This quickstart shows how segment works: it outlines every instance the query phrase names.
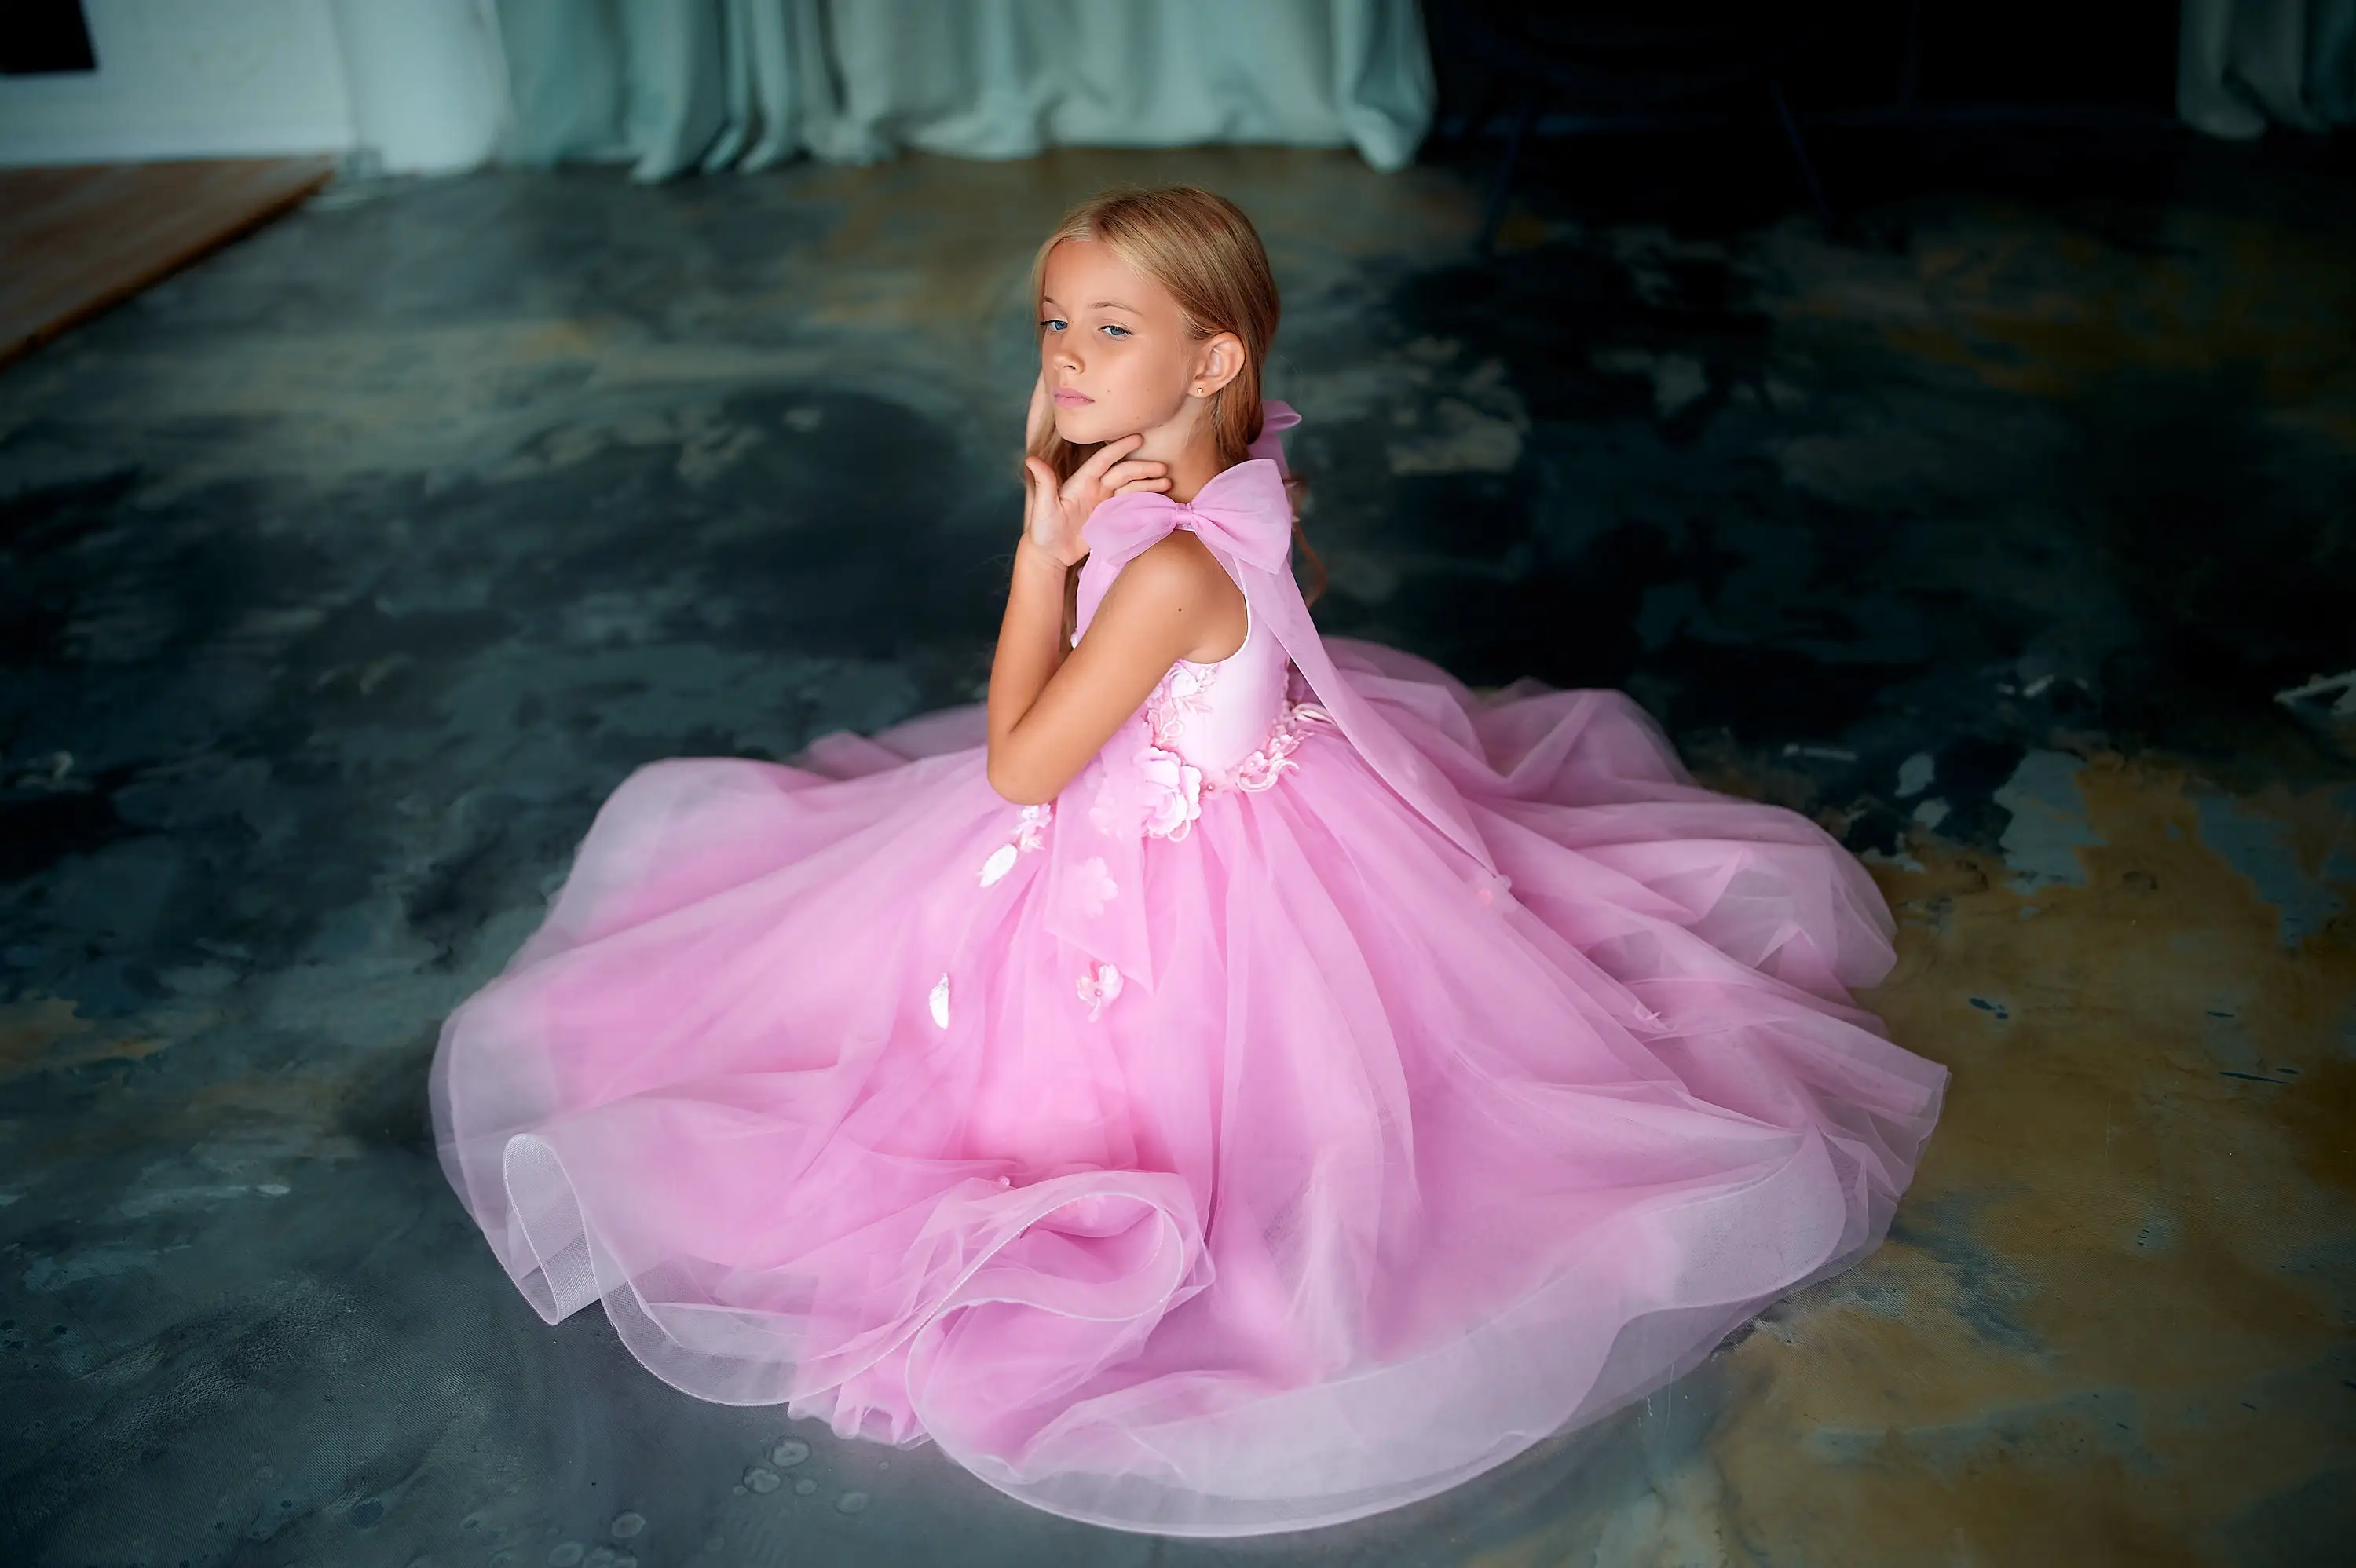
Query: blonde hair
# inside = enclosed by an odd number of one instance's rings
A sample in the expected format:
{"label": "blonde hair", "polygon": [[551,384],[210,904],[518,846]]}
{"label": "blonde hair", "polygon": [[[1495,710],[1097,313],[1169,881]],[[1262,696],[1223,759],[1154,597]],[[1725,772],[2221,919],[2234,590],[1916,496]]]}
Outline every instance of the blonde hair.
{"label": "blonde hair", "polygon": [[[1054,247],[1066,240],[1102,242],[1133,270],[1169,290],[1196,341],[1227,331],[1243,345],[1243,368],[1210,398],[1209,416],[1222,468],[1246,461],[1263,427],[1262,371],[1280,321],[1280,300],[1264,245],[1248,217],[1230,200],[1197,187],[1107,189],[1074,207],[1040,247],[1032,270],[1031,291],[1034,312],[1043,304],[1045,267]],[[1028,455],[1043,459],[1060,479],[1068,478],[1098,448],[1065,443],[1050,421],[1029,444]],[[1313,599],[1325,582],[1324,568],[1300,528],[1298,482],[1290,482],[1295,540],[1314,572]]]}

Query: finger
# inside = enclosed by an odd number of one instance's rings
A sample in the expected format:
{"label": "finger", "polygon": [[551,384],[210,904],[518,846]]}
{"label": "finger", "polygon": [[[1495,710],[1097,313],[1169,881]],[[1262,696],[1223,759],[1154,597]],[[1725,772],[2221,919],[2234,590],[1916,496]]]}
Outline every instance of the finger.
{"label": "finger", "polygon": [[1168,464],[1151,461],[1132,460],[1115,464],[1104,475],[1101,482],[1106,488],[1116,489],[1134,480],[1166,476]]}
{"label": "finger", "polygon": [[1124,436],[1107,443],[1075,473],[1072,480],[1101,483],[1105,473],[1111,464],[1143,444],[1144,437],[1140,433]]}
{"label": "finger", "polygon": [[1052,503],[1056,488],[1053,469],[1044,461],[1035,457],[1026,457],[1024,463],[1028,489],[1029,511],[1034,515]]}
{"label": "finger", "polygon": [[1123,484],[1113,491],[1116,496],[1141,492],[1168,492],[1172,483],[1167,477],[1138,479]]}

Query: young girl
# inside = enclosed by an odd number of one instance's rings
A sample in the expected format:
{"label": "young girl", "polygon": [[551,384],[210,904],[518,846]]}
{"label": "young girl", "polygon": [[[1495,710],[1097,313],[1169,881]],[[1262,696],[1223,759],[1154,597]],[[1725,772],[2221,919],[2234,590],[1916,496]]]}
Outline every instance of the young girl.
{"label": "young girl", "polygon": [[1279,434],[1296,416],[1259,395],[1279,301],[1263,247],[1240,210],[1199,189],[1100,195],[1074,211],[1040,251],[1028,501],[986,704],[815,744],[802,767],[712,758],[652,763],[602,809],[541,930],[443,1031],[431,1092],[444,1167],[516,1284],[549,1322],[601,1300],[627,1347],[659,1377],[702,1399],[824,1417],[839,1435],[940,1447],[995,1488],[1053,1512],[1153,1533],[1236,1536],[1348,1520],[1443,1490],[1688,1371],[1764,1304],[1852,1265],[1881,1242],[1938,1113],[1946,1071],[1894,1045],[1847,994],[1891,965],[1891,916],[1858,862],[1800,815],[1698,788],[1648,716],[1620,693],[1520,685],[1484,699],[1408,654],[1317,635],[1288,562],[1294,521]]}

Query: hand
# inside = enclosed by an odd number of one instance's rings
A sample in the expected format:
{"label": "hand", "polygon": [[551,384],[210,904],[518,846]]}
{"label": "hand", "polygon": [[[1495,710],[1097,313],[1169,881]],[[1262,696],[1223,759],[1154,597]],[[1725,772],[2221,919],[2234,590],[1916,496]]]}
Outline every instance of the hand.
{"label": "hand", "polygon": [[1144,443],[1142,434],[1131,434],[1106,443],[1059,486],[1048,464],[1033,456],[1024,460],[1030,485],[1024,539],[1052,560],[1068,569],[1087,554],[1081,530],[1098,505],[1113,496],[1144,491],[1162,492],[1170,488],[1166,464],[1124,459]]}

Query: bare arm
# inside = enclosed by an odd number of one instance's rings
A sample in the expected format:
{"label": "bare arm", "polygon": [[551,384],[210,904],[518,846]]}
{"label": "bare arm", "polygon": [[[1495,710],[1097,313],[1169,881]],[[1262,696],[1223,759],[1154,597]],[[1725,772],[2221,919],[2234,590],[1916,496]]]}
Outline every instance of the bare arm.
{"label": "bare arm", "polygon": [[1242,638],[1247,614],[1241,592],[1204,546],[1190,534],[1177,533],[1152,546],[1127,565],[1112,583],[1080,644],[1066,656],[1062,651],[1064,568],[1026,539],[1018,554],[990,688],[988,776],[992,788],[1012,803],[1033,804],[1053,799],[1141,704],[1175,659],[1226,656]]}
{"label": "bare arm", "polygon": [[[1063,632],[1067,584],[1075,568],[1049,555],[1026,534],[1017,547],[1012,574],[992,666],[988,696],[988,778],[994,790],[1019,804],[1034,804],[1034,798],[1020,787],[1006,763],[1012,735],[1064,663]],[[1052,798],[1053,791],[1036,799]]]}

